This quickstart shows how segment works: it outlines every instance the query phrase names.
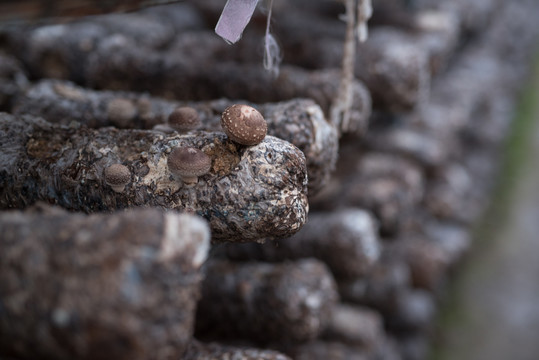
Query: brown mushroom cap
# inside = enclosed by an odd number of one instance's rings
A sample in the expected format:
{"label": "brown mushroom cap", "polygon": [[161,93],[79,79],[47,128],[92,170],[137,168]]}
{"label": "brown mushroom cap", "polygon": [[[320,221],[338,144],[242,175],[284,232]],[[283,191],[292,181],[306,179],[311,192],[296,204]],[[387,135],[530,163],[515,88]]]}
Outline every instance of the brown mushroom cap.
{"label": "brown mushroom cap", "polygon": [[197,183],[197,177],[208,173],[211,167],[211,158],[199,149],[191,147],[177,147],[172,150],[167,159],[167,164],[170,171],[175,175],[180,177],[186,183]]}
{"label": "brown mushroom cap", "polygon": [[104,173],[105,181],[108,185],[112,187],[114,191],[118,192],[122,192],[127,184],[131,181],[131,173],[129,169],[125,165],[119,164],[113,164],[105,168]]}
{"label": "brown mushroom cap", "polygon": [[178,107],[169,115],[168,120],[169,126],[179,132],[183,132],[193,130],[199,127],[200,123],[199,113],[192,107]]}
{"label": "brown mushroom cap", "polygon": [[123,128],[127,128],[133,125],[131,123],[137,115],[137,110],[133,102],[128,99],[120,98],[114,98],[108,103],[107,108],[107,116],[109,117],[110,121],[114,123],[114,125]]}
{"label": "brown mushroom cap", "polygon": [[261,113],[251,106],[240,104],[235,104],[225,109],[221,117],[221,124],[223,129],[230,139],[233,141],[243,145],[255,145],[259,143],[265,138],[267,131],[267,124]]}

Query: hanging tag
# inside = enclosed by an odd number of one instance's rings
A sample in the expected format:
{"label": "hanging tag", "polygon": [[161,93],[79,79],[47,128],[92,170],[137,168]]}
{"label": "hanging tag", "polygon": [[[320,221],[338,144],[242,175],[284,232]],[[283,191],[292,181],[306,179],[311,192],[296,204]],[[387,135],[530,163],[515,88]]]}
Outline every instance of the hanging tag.
{"label": "hanging tag", "polygon": [[228,0],[217,23],[215,30],[216,33],[229,43],[235,43],[240,39],[245,28],[249,22],[256,8],[258,0]]}

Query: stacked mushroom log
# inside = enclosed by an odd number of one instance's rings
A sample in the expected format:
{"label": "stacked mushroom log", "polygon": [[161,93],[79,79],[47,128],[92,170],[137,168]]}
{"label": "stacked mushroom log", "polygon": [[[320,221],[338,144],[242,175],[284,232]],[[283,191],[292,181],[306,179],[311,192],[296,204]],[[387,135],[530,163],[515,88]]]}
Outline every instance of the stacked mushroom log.
{"label": "stacked mushroom log", "polygon": [[[439,299],[444,293],[446,280],[470,247],[470,228],[486,205],[501,145],[509,125],[517,91],[525,75],[538,25],[534,19],[538,9],[532,1],[460,0],[442,4],[436,1],[377,0],[367,42],[359,45],[356,56],[349,127],[329,122],[331,108],[339,93],[345,24],[339,20],[344,5],[334,0],[274,0],[272,31],[281,46],[283,61],[277,75],[262,68],[266,13],[256,11],[240,42],[230,47],[212,31],[224,4],[219,0],[192,0],[130,13],[92,17],[58,24],[1,27],[0,86],[0,162],[0,233],[0,307],[0,357],[31,359],[49,358],[320,359],[426,359]],[[197,169],[185,169],[188,158],[198,161]],[[250,133],[247,128],[258,128],[262,133]]]}
{"label": "stacked mushroom log", "polygon": [[2,307],[0,318],[0,346],[2,355],[28,359],[45,358],[71,358],[90,359],[98,357],[128,359],[168,359],[181,356],[191,342],[196,304],[202,275],[199,269],[206,259],[210,238],[208,226],[204,221],[192,215],[184,214],[164,213],[156,209],[141,209],[112,214],[75,214],[41,204],[26,211],[7,211],[0,213],[0,250],[2,254],[0,283]]}
{"label": "stacked mushroom log", "polygon": [[[532,19],[538,8],[529,2],[517,2],[510,5],[486,0],[482,5],[482,13],[475,7],[478,23],[470,23],[467,12],[473,4],[461,2],[424,9],[399,9],[410,21],[411,30],[404,30],[400,22],[372,28],[370,40],[360,49],[357,75],[365,81],[373,97],[374,111],[368,131],[361,142],[349,136],[342,138],[336,174],[325,191],[311,199],[311,215],[316,211],[331,212],[357,205],[371,211],[379,222],[382,239],[381,256],[373,271],[363,278],[338,281],[342,300],[375,308],[382,314],[387,331],[395,338],[401,355],[407,359],[426,359],[437,306],[446,289],[446,280],[470,246],[470,228],[485,207],[495,179],[501,144],[508,131],[518,87],[523,81],[537,28]],[[371,77],[370,69],[384,69],[385,63],[379,60],[366,67],[369,55],[399,53],[398,43],[401,47],[412,46],[417,49],[409,53],[417,57],[423,53],[426,58],[428,87],[412,101],[397,101],[396,92],[391,91],[390,70],[379,71],[387,78]],[[298,57],[298,62],[308,59],[313,68],[320,67],[309,57]],[[306,41],[303,48],[316,52]],[[407,56],[397,55],[403,65]],[[410,81],[393,88],[400,90]],[[410,74],[402,69],[399,74]]]}

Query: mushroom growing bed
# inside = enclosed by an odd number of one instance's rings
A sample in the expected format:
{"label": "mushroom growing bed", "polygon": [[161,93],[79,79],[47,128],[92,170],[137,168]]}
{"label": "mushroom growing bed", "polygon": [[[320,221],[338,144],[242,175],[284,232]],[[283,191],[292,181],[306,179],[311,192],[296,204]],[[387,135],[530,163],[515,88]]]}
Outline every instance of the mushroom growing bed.
{"label": "mushroom growing bed", "polygon": [[375,1],[367,42],[358,45],[350,91],[349,119],[346,127],[331,122],[331,107],[339,96],[345,24],[338,19],[345,7],[335,0],[274,0],[271,29],[281,48],[283,60],[276,75],[262,67],[266,14],[257,10],[238,44],[228,45],[212,31],[225,4],[217,0],[191,0],[124,13],[41,23],[7,23],[0,27],[0,257],[0,359],[336,359],[425,360],[436,329],[436,311],[446,292],[448,280],[472,245],[470,231],[487,204],[496,176],[501,147],[510,124],[517,94],[526,77],[539,25],[536,20],[538,6],[533,1],[457,0],[451,2],[384,0]]}

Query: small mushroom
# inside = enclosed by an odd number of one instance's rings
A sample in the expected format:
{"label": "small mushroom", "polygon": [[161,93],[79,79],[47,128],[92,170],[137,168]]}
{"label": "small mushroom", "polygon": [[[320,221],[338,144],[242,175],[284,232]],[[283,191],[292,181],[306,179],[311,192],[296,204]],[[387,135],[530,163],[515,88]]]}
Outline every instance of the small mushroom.
{"label": "small mushroom", "polygon": [[104,173],[105,180],[106,184],[110,186],[114,191],[119,193],[124,191],[125,187],[129,182],[131,178],[131,173],[129,169],[125,165],[119,164],[113,164],[105,168]]}
{"label": "small mushroom", "polygon": [[210,157],[200,150],[192,147],[177,147],[172,150],[167,159],[167,164],[170,171],[174,176],[181,178],[185,185],[192,185],[198,183],[198,177],[208,173],[211,167],[211,161]]}
{"label": "small mushroom", "polygon": [[107,108],[107,115],[111,121],[117,126],[121,128],[128,128],[133,125],[131,123],[137,115],[137,109],[133,103],[133,102],[128,99],[120,98],[114,98],[108,103]]}
{"label": "small mushroom", "polygon": [[190,107],[179,107],[174,110],[168,117],[168,123],[170,127],[179,132],[186,132],[198,128],[200,124],[200,120],[198,112],[194,108]]}
{"label": "small mushroom", "polygon": [[174,129],[169,126],[170,125],[164,124],[157,124],[152,127],[152,130],[168,134],[174,133]]}
{"label": "small mushroom", "polygon": [[261,113],[251,106],[240,104],[236,104],[226,108],[221,117],[221,124],[223,129],[230,139],[235,142],[244,145],[255,145],[259,143],[265,138],[267,131],[267,124]]}

